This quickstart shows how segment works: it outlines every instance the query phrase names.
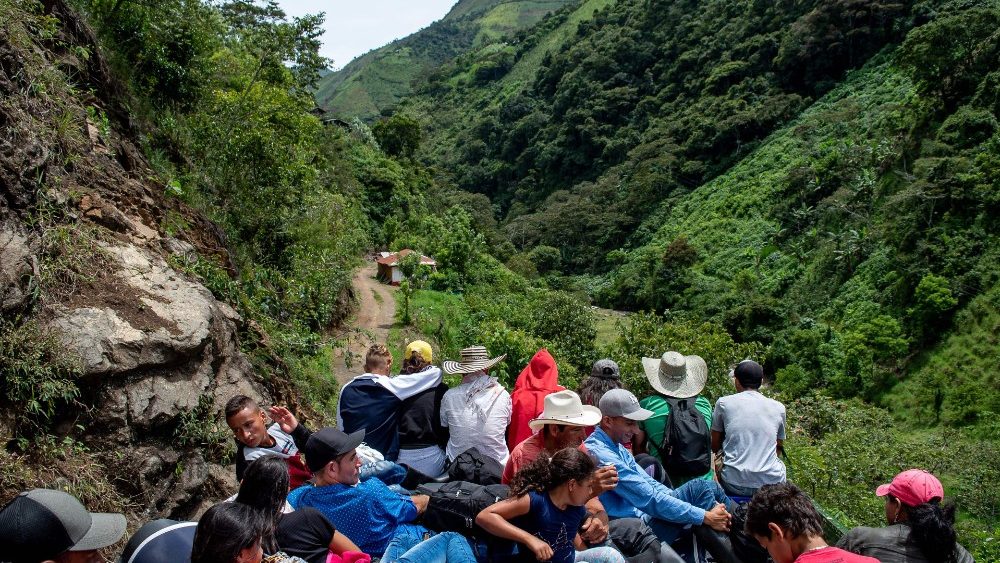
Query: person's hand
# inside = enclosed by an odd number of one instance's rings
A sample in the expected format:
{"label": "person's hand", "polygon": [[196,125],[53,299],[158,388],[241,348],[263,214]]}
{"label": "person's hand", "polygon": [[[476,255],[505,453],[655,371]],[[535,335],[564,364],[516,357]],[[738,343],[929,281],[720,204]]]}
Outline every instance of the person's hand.
{"label": "person's hand", "polygon": [[611,490],[615,488],[619,480],[616,469],[613,465],[599,467],[595,472],[592,489],[595,494],[600,494]]}
{"label": "person's hand", "polygon": [[418,515],[422,515],[426,510],[429,503],[429,495],[414,495],[409,498],[414,504],[417,510]]}
{"label": "person's hand", "polygon": [[533,536],[527,547],[532,551],[538,561],[550,561],[554,554],[552,548],[544,541]]}
{"label": "person's hand", "polygon": [[285,407],[281,406],[273,406],[268,409],[269,415],[274,422],[278,423],[282,431],[289,435],[297,428],[298,424],[297,418]]}
{"label": "person's hand", "polygon": [[720,532],[728,532],[730,528],[731,516],[728,512],[723,504],[719,503],[712,509],[705,513],[703,524],[708,526],[713,529]]}
{"label": "person's hand", "polygon": [[580,532],[581,537],[587,544],[592,545],[598,544],[604,542],[608,535],[608,524],[602,519],[594,515],[588,514],[587,518],[582,525]]}

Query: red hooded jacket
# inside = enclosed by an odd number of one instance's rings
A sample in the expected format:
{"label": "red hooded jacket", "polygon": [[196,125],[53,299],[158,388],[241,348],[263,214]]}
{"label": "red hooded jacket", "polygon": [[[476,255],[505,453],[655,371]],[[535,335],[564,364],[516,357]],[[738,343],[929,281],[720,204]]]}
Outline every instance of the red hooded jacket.
{"label": "red hooded jacket", "polygon": [[558,377],[558,371],[555,360],[547,350],[543,348],[536,353],[518,377],[511,397],[512,403],[511,421],[507,433],[507,443],[510,450],[533,434],[528,424],[530,420],[535,418],[544,410],[544,396],[565,389],[557,383]]}

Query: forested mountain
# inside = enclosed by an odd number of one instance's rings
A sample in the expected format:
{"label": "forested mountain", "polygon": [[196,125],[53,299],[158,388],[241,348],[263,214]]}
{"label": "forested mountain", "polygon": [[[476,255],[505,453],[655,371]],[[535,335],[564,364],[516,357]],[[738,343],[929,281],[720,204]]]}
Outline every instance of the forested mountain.
{"label": "forested mountain", "polygon": [[852,0],[797,2],[657,2],[622,0],[595,12],[587,4],[558,12],[505,45],[511,64],[486,77],[473,71],[484,62],[472,53],[445,65],[401,108],[427,126],[424,158],[452,176],[461,189],[489,196],[500,220],[510,266],[533,265],[541,249],[556,248],[562,275],[547,274],[552,283],[586,290],[600,305],[692,315],[720,323],[738,340],[769,344],[769,365],[781,385],[802,389],[825,386],[837,395],[880,400],[902,378],[922,381],[901,387],[915,392],[939,381],[934,396],[921,396],[920,417],[966,424],[999,407],[1000,394],[970,397],[967,385],[987,381],[984,368],[940,378],[919,367],[936,361],[936,347],[953,326],[952,317],[969,306],[994,311],[1000,268],[997,258],[997,82],[1000,11],[996,2],[859,2]]}
{"label": "forested mountain", "polygon": [[501,39],[522,28],[530,27],[546,14],[576,0],[460,0],[445,17],[414,34],[367,53],[346,64],[343,68],[324,77],[319,82],[316,96],[318,105],[338,117],[358,117],[369,120],[389,111],[403,98],[412,92],[412,84],[445,62],[470,50]]}

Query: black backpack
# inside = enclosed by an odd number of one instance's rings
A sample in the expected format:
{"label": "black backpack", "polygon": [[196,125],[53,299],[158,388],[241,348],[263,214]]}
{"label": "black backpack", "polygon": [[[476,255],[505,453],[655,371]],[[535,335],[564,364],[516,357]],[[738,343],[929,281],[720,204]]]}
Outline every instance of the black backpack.
{"label": "black backpack", "polygon": [[501,475],[503,469],[497,461],[484,455],[477,448],[472,447],[458,455],[448,467],[449,481],[465,481],[482,485],[492,485],[501,483]]}
{"label": "black backpack", "polygon": [[439,532],[457,532],[465,536],[487,540],[491,536],[475,523],[477,515],[485,508],[507,498],[509,494],[509,486],[498,484],[486,486],[463,481],[452,481],[445,483],[429,483],[418,486],[416,492],[431,497],[422,518],[422,524],[428,529]]}
{"label": "black backpack", "polygon": [[670,407],[668,418],[659,449],[661,458],[668,474],[679,477],[696,477],[708,473],[711,467],[711,435],[703,415],[694,406],[695,397],[688,399],[677,399],[664,397]]}

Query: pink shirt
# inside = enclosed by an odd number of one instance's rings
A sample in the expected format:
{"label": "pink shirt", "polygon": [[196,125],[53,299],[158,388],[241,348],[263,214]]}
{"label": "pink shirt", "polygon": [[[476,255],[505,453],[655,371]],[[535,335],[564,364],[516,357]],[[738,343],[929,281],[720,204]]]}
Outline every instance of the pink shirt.
{"label": "pink shirt", "polygon": [[502,474],[501,479],[502,484],[509,484],[515,473],[525,466],[529,464],[537,458],[544,448],[544,444],[541,431],[529,437],[518,444],[511,452]]}
{"label": "pink shirt", "polygon": [[830,546],[820,549],[805,552],[801,554],[795,559],[794,563],[879,563],[878,559],[859,555]]}

